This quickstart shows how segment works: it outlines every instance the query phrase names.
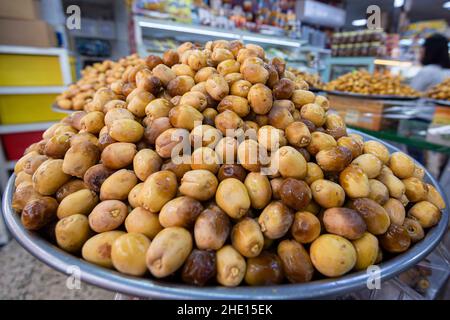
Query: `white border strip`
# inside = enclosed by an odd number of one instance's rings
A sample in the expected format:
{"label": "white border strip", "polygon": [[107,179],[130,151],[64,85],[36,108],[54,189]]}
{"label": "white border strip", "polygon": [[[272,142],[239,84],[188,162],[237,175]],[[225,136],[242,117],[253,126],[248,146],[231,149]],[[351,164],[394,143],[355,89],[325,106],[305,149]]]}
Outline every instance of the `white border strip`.
{"label": "white border strip", "polygon": [[0,95],[26,94],[57,94],[61,93],[67,89],[65,86],[27,86],[19,87],[13,86],[15,87],[0,87]]}
{"label": "white border strip", "polygon": [[58,123],[58,121],[52,121],[50,122],[40,122],[24,124],[2,125],[0,125],[0,135],[6,134],[21,133],[29,132],[46,130],[47,129],[51,126],[56,123]]}

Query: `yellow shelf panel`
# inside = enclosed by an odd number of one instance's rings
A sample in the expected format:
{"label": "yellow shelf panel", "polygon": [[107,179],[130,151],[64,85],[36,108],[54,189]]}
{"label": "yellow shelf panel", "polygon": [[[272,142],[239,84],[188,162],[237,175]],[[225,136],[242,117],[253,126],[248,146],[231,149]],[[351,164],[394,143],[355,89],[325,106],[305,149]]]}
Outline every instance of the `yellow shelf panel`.
{"label": "yellow shelf panel", "polygon": [[39,122],[54,121],[62,119],[65,115],[51,111],[50,105],[55,101],[56,94],[28,94],[26,95],[0,95],[0,124],[17,124]]}
{"label": "yellow shelf panel", "polygon": [[59,60],[58,56],[33,55],[15,54],[0,54],[0,86],[59,86],[64,84]]}

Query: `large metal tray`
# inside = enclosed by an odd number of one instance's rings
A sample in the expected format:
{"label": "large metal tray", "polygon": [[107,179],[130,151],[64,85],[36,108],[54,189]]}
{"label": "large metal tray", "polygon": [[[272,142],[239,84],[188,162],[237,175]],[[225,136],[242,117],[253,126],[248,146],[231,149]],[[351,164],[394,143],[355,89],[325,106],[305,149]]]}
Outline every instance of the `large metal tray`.
{"label": "large metal tray", "polygon": [[346,97],[357,98],[367,99],[380,100],[393,100],[408,101],[417,100],[421,97],[406,96],[390,95],[373,95],[356,93],[348,92],[333,90],[322,90],[322,91],[332,95],[342,96]]}
{"label": "large metal tray", "polygon": [[71,114],[75,112],[77,110],[64,109],[60,108],[56,103],[53,103],[51,106],[51,110],[55,112],[60,113]]}
{"label": "large metal tray", "polygon": [[434,99],[428,98],[427,101],[428,101],[435,104],[442,106],[450,106],[450,100],[444,100]]}
{"label": "large metal tray", "polygon": [[[14,175],[10,179],[3,197],[3,214],[7,226],[16,240],[34,256],[48,265],[65,274],[70,274],[75,266],[79,268],[82,281],[110,290],[139,297],[175,299],[308,299],[334,296],[354,291],[366,287],[367,281],[371,275],[364,271],[351,273],[335,279],[324,279],[301,284],[286,284],[273,286],[257,287],[240,286],[235,288],[215,287],[196,287],[147,278],[132,277],[104,268],[94,265],[75,256],[65,252],[36,234],[23,228],[18,214],[12,209],[11,204],[14,187]],[[387,280],[402,272],[416,264],[426,257],[439,243],[447,229],[449,219],[448,204],[443,191],[433,177],[426,171],[425,179],[436,187],[445,198],[447,208],[442,212],[442,217],[438,225],[429,230],[425,239],[417,243],[406,252],[380,264],[380,272],[381,280]],[[366,139],[381,141],[358,131],[348,129],[349,132],[358,133]],[[384,142],[390,152],[399,151],[395,147]]]}

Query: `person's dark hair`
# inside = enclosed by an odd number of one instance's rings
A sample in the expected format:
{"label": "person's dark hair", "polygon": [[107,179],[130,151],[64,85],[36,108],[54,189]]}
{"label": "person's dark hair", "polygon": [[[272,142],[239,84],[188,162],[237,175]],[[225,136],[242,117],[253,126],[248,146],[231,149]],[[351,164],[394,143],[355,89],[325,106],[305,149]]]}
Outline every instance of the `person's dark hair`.
{"label": "person's dark hair", "polygon": [[448,39],[444,36],[440,34],[434,34],[427,38],[426,39],[423,45],[424,51],[424,55],[422,59],[422,65],[426,65],[433,64],[439,65],[443,68],[450,68],[450,63],[448,43]]}

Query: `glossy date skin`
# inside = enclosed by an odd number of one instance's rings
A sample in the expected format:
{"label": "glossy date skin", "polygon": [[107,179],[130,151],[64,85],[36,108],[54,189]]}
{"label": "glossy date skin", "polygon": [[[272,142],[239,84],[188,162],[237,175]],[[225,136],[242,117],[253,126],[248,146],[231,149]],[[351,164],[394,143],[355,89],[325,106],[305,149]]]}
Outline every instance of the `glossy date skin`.
{"label": "glossy date skin", "polygon": [[215,277],[216,273],[216,259],[214,251],[205,250],[201,250],[195,249],[191,253],[187,259],[183,267],[182,272],[182,279],[185,283],[198,286],[203,286],[208,283],[209,280]]}
{"label": "glossy date skin", "polygon": [[282,182],[280,189],[280,196],[283,203],[295,210],[300,210],[304,208],[308,205],[311,200],[312,196],[311,191],[308,185],[303,181],[291,178],[287,178]]}
{"label": "glossy date skin", "polygon": [[259,256],[252,258],[247,259],[247,269],[245,277],[245,282],[251,286],[255,286],[270,285],[279,284],[283,281],[284,277],[280,258],[275,254],[267,251],[263,251]]}

